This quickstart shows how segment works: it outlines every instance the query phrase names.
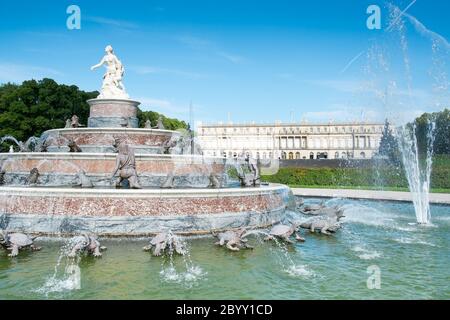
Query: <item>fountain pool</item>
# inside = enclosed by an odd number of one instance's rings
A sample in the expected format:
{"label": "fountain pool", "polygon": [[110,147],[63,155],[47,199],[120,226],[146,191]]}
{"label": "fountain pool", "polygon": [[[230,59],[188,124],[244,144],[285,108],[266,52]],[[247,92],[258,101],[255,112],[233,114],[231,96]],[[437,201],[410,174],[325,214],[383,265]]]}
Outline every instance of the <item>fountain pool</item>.
{"label": "fountain pool", "polygon": [[[103,239],[101,243],[109,247],[100,260],[86,255],[75,263],[80,282],[63,270],[74,267],[67,263],[67,258],[58,256],[63,239],[38,239],[37,244],[44,246],[42,251],[33,253],[24,251],[16,259],[8,259],[4,250],[0,250],[0,299],[219,299],[450,299],[450,277],[448,248],[450,244],[450,207],[431,205],[433,224],[426,226],[416,224],[413,205],[409,203],[331,199],[327,203],[343,205],[346,216],[342,227],[333,237],[301,231],[307,241],[286,247],[272,242],[262,242],[255,236],[250,237],[250,242],[256,249],[232,252],[213,244],[215,240],[210,237],[187,238],[190,253],[188,257],[174,256],[171,264],[169,257],[155,257],[141,249],[147,243],[146,239]],[[368,289],[366,284],[369,276],[366,269],[371,266],[378,266],[381,273],[381,289]],[[319,202],[319,199],[306,199],[307,203]],[[297,213],[291,213],[299,217],[304,217]]]}

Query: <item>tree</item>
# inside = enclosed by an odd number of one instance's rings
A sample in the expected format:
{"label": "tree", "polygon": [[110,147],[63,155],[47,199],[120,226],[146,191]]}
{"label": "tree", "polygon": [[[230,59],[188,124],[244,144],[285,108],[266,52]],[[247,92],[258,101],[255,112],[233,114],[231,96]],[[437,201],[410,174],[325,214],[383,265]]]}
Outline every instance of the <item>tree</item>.
{"label": "tree", "polygon": [[[0,85],[0,138],[6,135],[11,135],[20,141],[25,141],[32,136],[39,136],[45,131],[50,129],[61,128],[65,127],[65,121],[70,118],[75,114],[78,116],[81,124],[87,124],[90,108],[86,101],[97,97],[99,93],[97,91],[87,92],[80,90],[76,85],[69,85],[59,84],[51,79],[45,78],[41,80],[31,80],[25,81],[21,84],[16,84],[8,83]],[[143,127],[146,120],[149,119],[155,127],[160,113],[149,111],[144,112],[138,109],[138,117],[140,121],[140,127]],[[169,118],[163,116],[163,122],[166,128],[170,130],[187,127],[186,122],[175,119]],[[0,151],[7,151],[9,145],[6,143],[0,146]]]}
{"label": "tree", "polygon": [[81,123],[87,123],[87,119],[89,115],[89,106],[85,101],[94,98],[98,95],[98,92],[87,92],[79,90],[77,86],[70,86],[57,84],[54,80],[46,78],[38,81],[34,80],[25,81],[20,85],[8,83],[0,86],[0,137],[6,135],[12,135],[18,139],[23,141],[32,136],[39,136],[46,130],[64,127],[66,119],[75,114],[79,117]]}
{"label": "tree", "polygon": [[418,142],[419,151],[422,153],[426,152],[428,130],[430,130],[431,124],[433,122],[435,126],[434,131],[434,144],[433,149],[435,154],[450,154],[450,110],[446,109],[440,112],[431,113],[424,113],[419,117],[415,119],[414,123],[416,127],[416,134]]}
{"label": "tree", "polygon": [[169,118],[157,112],[153,111],[141,111],[139,108],[137,116],[139,121],[139,127],[144,127],[146,120],[150,120],[152,128],[153,126],[154,128],[157,124],[158,119],[161,115],[165,129],[170,130],[175,130],[183,128],[183,129],[187,129],[188,126],[185,121],[181,121],[177,119],[173,118]]}
{"label": "tree", "polygon": [[382,135],[380,142],[378,153],[379,155],[387,157],[391,162],[395,163],[399,163],[400,159],[400,155],[399,150],[398,143],[394,135],[389,122],[386,118],[385,122]]}

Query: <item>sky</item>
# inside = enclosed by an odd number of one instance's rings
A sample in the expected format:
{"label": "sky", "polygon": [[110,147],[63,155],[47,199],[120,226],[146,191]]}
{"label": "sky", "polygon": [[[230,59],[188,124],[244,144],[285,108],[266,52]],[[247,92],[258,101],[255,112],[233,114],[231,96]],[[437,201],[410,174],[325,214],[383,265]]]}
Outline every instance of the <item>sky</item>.
{"label": "sky", "polygon": [[[0,83],[19,82],[30,79],[54,78],[58,83],[75,84],[84,91],[100,90],[103,71],[90,71],[90,67],[101,60],[106,45],[110,44],[125,67],[124,83],[131,98],[141,101],[143,110],[155,110],[169,116],[190,121],[189,105],[193,108],[192,121],[212,122],[229,121],[236,123],[308,122],[381,121],[388,117],[400,122],[422,113],[441,110],[450,104],[448,75],[449,71],[450,1],[434,0],[378,1],[374,0],[304,1],[205,0],[201,1],[134,1],[55,0],[25,1],[3,1],[0,5]],[[69,30],[65,24],[70,15],[66,12],[69,5],[77,5],[81,11],[81,29]],[[368,29],[366,22],[370,15],[365,11],[372,3],[380,7],[381,29]]]}

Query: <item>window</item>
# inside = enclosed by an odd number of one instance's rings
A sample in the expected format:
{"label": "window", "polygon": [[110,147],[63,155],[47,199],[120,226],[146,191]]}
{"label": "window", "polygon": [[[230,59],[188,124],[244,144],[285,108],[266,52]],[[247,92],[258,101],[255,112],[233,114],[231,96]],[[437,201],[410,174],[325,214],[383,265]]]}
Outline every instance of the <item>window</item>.
{"label": "window", "polygon": [[287,152],[282,152],[282,159],[286,159],[286,155],[287,157],[286,153]]}
{"label": "window", "polygon": [[300,159],[300,153],[298,152],[296,152],[295,157],[295,159]]}
{"label": "window", "polygon": [[361,152],[360,155],[361,158],[366,158],[366,156],[365,152]]}
{"label": "window", "polygon": [[310,154],[310,159],[314,159],[314,154],[312,151]]}
{"label": "window", "polygon": [[294,158],[294,156],[292,152],[289,152],[289,160],[293,160]]}
{"label": "window", "polygon": [[338,159],[339,157],[339,152],[335,152],[335,159]]}

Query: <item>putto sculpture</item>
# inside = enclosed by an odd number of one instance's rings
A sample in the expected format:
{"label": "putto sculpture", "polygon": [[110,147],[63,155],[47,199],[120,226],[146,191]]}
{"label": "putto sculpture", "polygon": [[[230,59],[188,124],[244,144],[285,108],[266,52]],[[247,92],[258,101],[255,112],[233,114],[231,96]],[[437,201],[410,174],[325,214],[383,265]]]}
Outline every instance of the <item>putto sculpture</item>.
{"label": "putto sculpture", "polygon": [[82,152],[82,150],[73,139],[69,139],[68,142],[67,147],[69,147],[69,152]]}
{"label": "putto sculpture", "polygon": [[129,97],[125,90],[122,80],[124,72],[124,68],[121,62],[114,53],[112,46],[108,45],[105,49],[105,55],[99,63],[91,67],[91,71],[103,65],[106,65],[106,72],[103,77],[103,81],[100,95],[96,98],[101,99],[129,99]]}
{"label": "putto sculpture", "polygon": [[40,176],[39,170],[36,168],[32,168],[26,180],[26,184],[29,185],[33,185],[37,184],[39,176]]}
{"label": "putto sculpture", "polygon": [[124,141],[120,141],[118,145],[118,153],[116,157],[116,166],[114,171],[111,177],[111,181],[119,171],[119,178],[116,180],[115,185],[116,187],[120,187],[123,181],[124,180],[128,180],[130,188],[136,189],[140,189],[141,187],[138,182],[138,177],[137,177],[135,157],[133,149],[129,148],[128,144]]}
{"label": "putto sculpture", "polygon": [[77,128],[81,126],[79,122],[79,117],[75,115],[73,115],[71,119],[71,127],[73,128]]}
{"label": "putto sculpture", "polygon": [[6,184],[5,183],[5,178],[4,180],[6,172],[6,171],[0,167],[0,185]]}
{"label": "putto sculpture", "polygon": [[241,167],[240,168],[240,172],[238,172],[238,177],[241,183],[241,186],[246,187],[251,187],[260,186],[261,182],[260,179],[260,175],[258,166],[255,160],[247,156],[245,159],[245,163],[246,164]]}

